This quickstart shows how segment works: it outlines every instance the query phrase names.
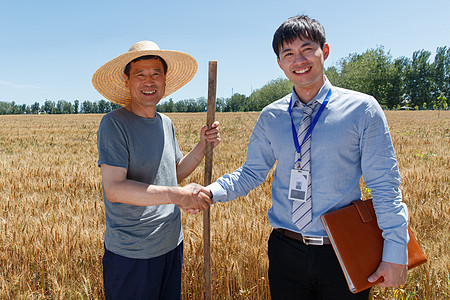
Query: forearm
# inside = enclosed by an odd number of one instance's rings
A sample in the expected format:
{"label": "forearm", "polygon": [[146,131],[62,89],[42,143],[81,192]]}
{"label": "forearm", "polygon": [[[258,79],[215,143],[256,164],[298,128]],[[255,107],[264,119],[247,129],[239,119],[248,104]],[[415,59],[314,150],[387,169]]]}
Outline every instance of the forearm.
{"label": "forearm", "polygon": [[181,159],[177,165],[177,179],[178,183],[180,182],[192,173],[202,160],[205,154],[206,142],[201,142],[196,145],[197,146],[193,149],[186,155]]}
{"label": "forearm", "polygon": [[222,202],[226,202],[237,198],[242,196],[246,196],[249,192],[261,184],[265,179],[267,175],[266,171],[255,173],[250,170],[244,165],[239,168],[230,174],[225,174],[221,177],[215,182],[211,184],[206,187],[213,196],[213,203]]}
{"label": "forearm", "polygon": [[169,204],[174,204],[186,211],[190,213],[206,209],[212,202],[209,196],[201,193],[201,186],[193,183],[181,188],[180,187],[164,186],[149,185],[130,180],[123,180],[114,184],[104,185],[107,199],[112,202],[116,202],[139,206],[147,206]]}
{"label": "forearm", "polygon": [[104,191],[108,201],[139,206],[147,206],[168,204],[172,204],[176,198],[180,196],[180,188],[176,187],[160,186],[151,185],[127,179],[110,185],[104,185]]}

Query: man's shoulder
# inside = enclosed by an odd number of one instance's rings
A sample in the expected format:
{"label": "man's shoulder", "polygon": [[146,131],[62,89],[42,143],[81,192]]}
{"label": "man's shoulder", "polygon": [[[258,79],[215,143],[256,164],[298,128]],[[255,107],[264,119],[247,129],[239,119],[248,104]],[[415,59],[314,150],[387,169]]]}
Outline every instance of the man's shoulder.
{"label": "man's shoulder", "polygon": [[330,103],[329,107],[330,111],[340,114],[345,112],[347,115],[354,114],[361,116],[383,115],[382,109],[376,98],[368,94],[348,89],[337,87],[333,87],[333,93],[330,99]]}
{"label": "man's shoulder", "polygon": [[121,107],[113,110],[105,114],[102,118],[102,120],[108,120],[121,119],[125,117],[126,109],[123,107]]}
{"label": "man's shoulder", "polygon": [[288,110],[289,102],[290,104],[290,99],[292,94],[290,93],[282,98],[273,102],[269,104],[265,107],[263,108],[262,113],[273,113],[278,111],[283,111],[283,112]]}
{"label": "man's shoulder", "polygon": [[374,97],[370,95],[357,91],[344,88],[338,87],[333,86],[333,90],[334,98],[332,95],[332,98],[338,99],[342,99],[362,101],[368,101],[370,102],[375,100],[376,101]]}

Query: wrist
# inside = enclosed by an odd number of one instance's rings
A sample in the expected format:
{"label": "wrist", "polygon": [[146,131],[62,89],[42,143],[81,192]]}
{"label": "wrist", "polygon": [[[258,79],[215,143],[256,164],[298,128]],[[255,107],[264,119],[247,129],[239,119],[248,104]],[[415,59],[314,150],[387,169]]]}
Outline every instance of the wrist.
{"label": "wrist", "polygon": [[206,140],[200,140],[196,146],[196,149],[197,147],[199,151],[204,155],[206,151]]}
{"label": "wrist", "polygon": [[206,151],[206,141],[200,141],[194,148],[192,151],[194,153],[195,159],[198,163],[202,160],[205,155]]}
{"label": "wrist", "polygon": [[168,200],[169,205],[170,204],[179,205],[180,195],[179,188],[177,187],[167,187],[166,195]]}

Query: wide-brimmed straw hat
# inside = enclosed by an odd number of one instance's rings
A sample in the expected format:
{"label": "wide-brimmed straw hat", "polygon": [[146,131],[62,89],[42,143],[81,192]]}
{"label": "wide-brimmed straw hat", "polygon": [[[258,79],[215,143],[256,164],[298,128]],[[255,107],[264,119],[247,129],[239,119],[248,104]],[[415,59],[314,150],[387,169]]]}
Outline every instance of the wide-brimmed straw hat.
{"label": "wide-brimmed straw hat", "polygon": [[97,91],[112,102],[123,106],[128,104],[131,99],[129,89],[125,87],[124,73],[124,69],[127,64],[138,57],[149,55],[157,55],[164,59],[168,67],[166,77],[165,97],[174,92],[189,82],[194,76],[197,70],[197,63],[195,59],[186,53],[172,50],[161,50],[156,43],[149,41],[143,41],[133,44],[129,51],[111,60],[99,68],[93,75],[92,82]]}

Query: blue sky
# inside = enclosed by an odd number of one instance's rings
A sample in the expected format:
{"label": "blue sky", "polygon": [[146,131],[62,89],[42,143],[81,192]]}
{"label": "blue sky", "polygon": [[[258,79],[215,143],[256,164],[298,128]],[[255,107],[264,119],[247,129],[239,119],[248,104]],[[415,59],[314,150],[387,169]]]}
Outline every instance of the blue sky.
{"label": "blue sky", "polygon": [[46,99],[54,101],[63,100],[97,101],[104,98],[92,87],[91,79],[94,72],[107,61],[127,51],[133,43],[143,40],[153,40],[163,49],[179,50],[190,54],[197,60],[199,67],[195,78],[187,85],[168,97],[175,101],[192,98],[207,97],[208,61],[218,60],[217,97],[230,97],[232,92],[247,95],[274,79],[285,76],[276,64],[276,58],[271,48],[273,33],[284,20],[294,15],[305,14],[320,21],[325,28],[331,53],[324,67],[333,66],[338,60],[351,54],[382,46],[395,58],[402,56],[411,57],[414,51],[424,49],[432,52],[432,60],[437,46],[450,46],[450,0],[419,1],[415,0],[366,1],[360,0],[338,1],[271,1],[265,0],[255,1],[237,0],[219,1],[146,1],[88,0],[68,1],[2,1],[0,12],[0,101],[14,101],[20,104],[31,104],[37,101],[42,105]]}

